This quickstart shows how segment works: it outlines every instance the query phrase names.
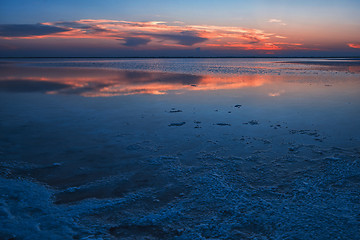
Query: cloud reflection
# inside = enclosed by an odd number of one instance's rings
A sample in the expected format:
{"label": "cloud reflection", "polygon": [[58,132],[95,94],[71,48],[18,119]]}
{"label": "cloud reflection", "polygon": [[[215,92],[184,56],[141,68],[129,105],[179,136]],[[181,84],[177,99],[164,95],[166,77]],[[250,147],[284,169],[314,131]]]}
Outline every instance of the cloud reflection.
{"label": "cloud reflection", "polygon": [[33,80],[27,79],[19,80],[13,79],[15,80],[6,80],[0,81],[0,91],[13,92],[41,92],[58,91],[61,89],[65,89],[71,87],[70,85],[51,81]]}
{"label": "cloud reflection", "polygon": [[0,91],[15,92],[40,92],[50,94],[74,94],[88,97],[145,94],[153,94],[157,95],[164,94],[171,92],[196,91],[204,91],[226,89],[234,89],[246,87],[254,87],[262,85],[269,80],[265,75],[261,76],[255,75],[248,76],[242,75],[200,75],[177,73],[135,71],[123,70],[76,68],[25,68],[14,66],[10,67],[8,65],[6,71],[0,71]]}

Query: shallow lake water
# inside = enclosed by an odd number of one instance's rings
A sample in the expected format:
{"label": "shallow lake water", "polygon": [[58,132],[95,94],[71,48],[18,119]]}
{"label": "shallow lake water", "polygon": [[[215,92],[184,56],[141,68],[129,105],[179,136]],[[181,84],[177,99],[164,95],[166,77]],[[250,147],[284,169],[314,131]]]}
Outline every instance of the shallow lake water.
{"label": "shallow lake water", "polygon": [[0,64],[0,195],[0,239],[337,239],[356,239],[360,232],[360,61],[355,59],[216,59],[1,59]]}

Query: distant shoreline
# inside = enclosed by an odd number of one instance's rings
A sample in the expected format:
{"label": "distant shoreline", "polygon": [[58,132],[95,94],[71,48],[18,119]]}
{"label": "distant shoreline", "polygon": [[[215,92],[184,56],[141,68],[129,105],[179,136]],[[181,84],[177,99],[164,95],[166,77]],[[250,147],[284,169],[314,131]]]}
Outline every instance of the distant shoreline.
{"label": "distant shoreline", "polygon": [[282,58],[302,58],[333,59],[340,59],[338,58],[345,59],[360,59],[360,56],[356,57],[346,57],[342,56],[332,57],[285,57],[278,56],[266,57],[256,57],[252,56],[246,57],[231,57],[227,56],[219,57],[169,57],[160,56],[156,57],[0,57],[0,59],[43,59],[47,58],[54,59],[69,59],[67,58],[73,59],[77,58],[78,59],[86,59],[90,58],[99,59],[109,59],[107,58],[114,59],[208,59],[206,58],[215,59],[223,58],[236,59],[234,58],[243,59],[248,59],[252,58],[257,59],[261,59]]}

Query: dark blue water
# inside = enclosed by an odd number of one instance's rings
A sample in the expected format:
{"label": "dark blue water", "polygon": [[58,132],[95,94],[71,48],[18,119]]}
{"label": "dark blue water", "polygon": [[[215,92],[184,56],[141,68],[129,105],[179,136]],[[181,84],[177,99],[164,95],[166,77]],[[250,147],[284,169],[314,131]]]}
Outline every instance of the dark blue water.
{"label": "dark blue water", "polygon": [[0,70],[0,239],[337,239],[354,239],[359,236],[360,134],[360,79],[358,62],[353,60],[299,59],[23,59],[1,61]]}

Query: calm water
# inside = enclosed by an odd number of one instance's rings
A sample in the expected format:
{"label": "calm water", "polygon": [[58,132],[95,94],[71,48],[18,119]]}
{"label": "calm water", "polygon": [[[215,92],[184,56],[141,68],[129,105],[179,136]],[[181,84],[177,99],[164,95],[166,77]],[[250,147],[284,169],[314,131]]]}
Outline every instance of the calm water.
{"label": "calm water", "polygon": [[0,65],[0,198],[1,237],[5,239],[148,239],[352,239],[359,235],[360,191],[360,61],[344,59],[79,59],[2,59]]}

